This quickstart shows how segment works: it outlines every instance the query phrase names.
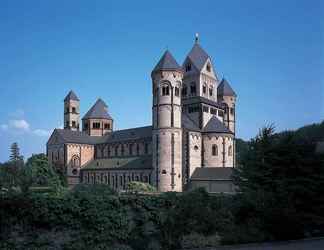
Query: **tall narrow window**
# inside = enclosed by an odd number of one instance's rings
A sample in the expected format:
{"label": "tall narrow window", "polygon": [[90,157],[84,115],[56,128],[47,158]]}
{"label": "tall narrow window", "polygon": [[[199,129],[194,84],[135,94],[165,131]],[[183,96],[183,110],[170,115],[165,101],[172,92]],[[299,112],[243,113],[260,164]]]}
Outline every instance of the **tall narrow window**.
{"label": "tall narrow window", "polygon": [[182,96],[186,96],[187,94],[187,89],[186,85],[183,85],[182,92]]}
{"label": "tall narrow window", "polygon": [[217,156],[218,154],[218,148],[216,144],[213,144],[212,147],[212,154],[213,156]]}
{"label": "tall narrow window", "polygon": [[114,151],[116,157],[118,154],[118,145],[116,145],[115,148],[115,153]]}
{"label": "tall narrow window", "polygon": [[163,86],[162,89],[162,95],[164,96],[168,96],[169,94],[169,86]]}
{"label": "tall narrow window", "polygon": [[76,122],[74,121],[72,121],[72,127],[75,128],[76,128]]}
{"label": "tall narrow window", "polygon": [[124,145],[122,143],[121,148],[121,154],[123,157],[124,153]]}
{"label": "tall narrow window", "polygon": [[203,88],[203,94],[206,94],[207,90],[207,87],[204,83]]}
{"label": "tall narrow window", "polygon": [[191,64],[189,62],[186,66],[186,72],[191,71]]}
{"label": "tall narrow window", "polygon": [[131,142],[129,145],[129,154],[132,155],[133,153],[133,145]]}
{"label": "tall narrow window", "polygon": [[179,88],[177,87],[175,87],[175,96],[179,97]]}
{"label": "tall narrow window", "polygon": [[232,146],[229,146],[228,149],[228,156],[232,156],[233,152],[232,153],[233,149],[232,151]]}
{"label": "tall narrow window", "polygon": [[234,115],[234,111],[235,112],[234,108],[230,108],[230,114],[233,115]]}
{"label": "tall narrow window", "polygon": [[209,88],[209,95],[212,96],[213,96],[213,88]]}
{"label": "tall narrow window", "polygon": [[94,122],[93,125],[93,129],[100,129],[100,122]]}
{"label": "tall narrow window", "polygon": [[145,143],[145,154],[148,154],[148,143]]}
{"label": "tall narrow window", "polygon": [[190,87],[190,91],[191,95],[195,95],[196,93],[196,87],[193,83]]}
{"label": "tall narrow window", "polygon": [[136,154],[139,155],[139,143],[137,143],[136,146]]}

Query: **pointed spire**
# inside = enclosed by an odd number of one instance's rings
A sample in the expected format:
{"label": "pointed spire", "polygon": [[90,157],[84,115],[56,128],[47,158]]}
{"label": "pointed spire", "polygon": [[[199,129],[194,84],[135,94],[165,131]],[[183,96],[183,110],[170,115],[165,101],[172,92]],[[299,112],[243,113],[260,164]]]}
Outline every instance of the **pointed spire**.
{"label": "pointed spire", "polygon": [[110,115],[108,113],[108,107],[104,101],[100,98],[99,97],[95,103],[85,115],[82,119],[95,119],[93,118],[102,119],[112,119]]}
{"label": "pointed spire", "polygon": [[65,98],[64,101],[75,100],[75,101],[79,101],[79,100],[75,93],[71,90]]}
{"label": "pointed spire", "polygon": [[217,89],[217,94],[223,96],[232,96],[236,97],[237,96],[236,94],[228,82],[224,77],[218,86]]}
{"label": "pointed spire", "polygon": [[158,71],[161,70],[181,70],[181,68],[176,61],[172,55],[169,51],[170,50],[166,50],[165,52],[155,67],[152,72]]}

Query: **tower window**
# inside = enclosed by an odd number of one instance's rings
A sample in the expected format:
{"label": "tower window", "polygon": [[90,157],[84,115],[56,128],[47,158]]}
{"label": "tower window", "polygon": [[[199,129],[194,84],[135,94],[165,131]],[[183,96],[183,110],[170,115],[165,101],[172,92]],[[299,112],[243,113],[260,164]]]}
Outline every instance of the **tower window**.
{"label": "tower window", "polygon": [[213,156],[217,156],[218,154],[218,148],[216,144],[213,144],[212,147],[212,154]]}
{"label": "tower window", "polygon": [[211,65],[208,63],[206,67],[207,71],[210,72],[211,72]]}
{"label": "tower window", "polygon": [[186,66],[186,72],[191,71],[191,64],[189,62]]}
{"label": "tower window", "polygon": [[218,116],[223,117],[224,116],[224,112],[220,110],[218,110]]}
{"label": "tower window", "polygon": [[234,111],[235,112],[234,108],[230,108],[230,114],[233,115],[234,115]]}
{"label": "tower window", "polygon": [[116,157],[118,154],[118,146],[115,146],[114,150],[115,152],[114,153]]}
{"label": "tower window", "polygon": [[187,88],[185,84],[182,89],[182,96],[186,96],[187,94]]}
{"label": "tower window", "polygon": [[76,113],[76,108],[74,107],[72,107],[72,113]]}
{"label": "tower window", "polygon": [[212,96],[213,96],[213,88],[209,88],[209,95]]}
{"label": "tower window", "polygon": [[74,121],[72,121],[72,127],[75,128],[76,128],[76,122]]}
{"label": "tower window", "polygon": [[167,173],[166,170],[162,170],[162,174],[166,174]]}
{"label": "tower window", "polygon": [[110,124],[109,123],[105,123],[104,125],[104,129],[110,129]]}
{"label": "tower window", "polygon": [[190,91],[192,95],[195,95],[196,93],[196,87],[193,83],[190,87]]}
{"label": "tower window", "polygon": [[168,96],[169,94],[169,86],[163,86],[162,89],[162,95],[164,96]]}
{"label": "tower window", "polygon": [[213,108],[210,108],[210,113],[214,115],[217,115],[217,109]]}
{"label": "tower window", "polygon": [[175,87],[175,96],[179,97],[179,88],[177,87]]}
{"label": "tower window", "polygon": [[139,155],[139,144],[137,142],[136,147],[136,154]]}
{"label": "tower window", "polygon": [[207,89],[206,85],[203,85],[203,94],[206,94],[207,90]]}
{"label": "tower window", "polygon": [[232,153],[233,149],[232,151],[232,146],[229,146],[228,149],[228,156],[232,156],[233,152]]}
{"label": "tower window", "polygon": [[93,129],[100,129],[100,122],[94,122],[93,125]]}

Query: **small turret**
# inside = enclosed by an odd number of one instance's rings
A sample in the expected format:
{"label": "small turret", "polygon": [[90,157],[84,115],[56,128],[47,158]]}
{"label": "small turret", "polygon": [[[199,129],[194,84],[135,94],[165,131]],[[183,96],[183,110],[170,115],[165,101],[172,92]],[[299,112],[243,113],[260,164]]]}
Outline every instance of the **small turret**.
{"label": "small turret", "polygon": [[236,122],[235,113],[236,94],[226,79],[224,77],[220,83],[217,89],[218,97],[218,102],[222,103],[224,107],[224,123],[231,132],[235,134],[235,120]]}
{"label": "small turret", "polygon": [[79,130],[80,107],[80,101],[74,92],[71,90],[65,98],[64,101],[64,129],[68,129],[77,131],[78,130]]}

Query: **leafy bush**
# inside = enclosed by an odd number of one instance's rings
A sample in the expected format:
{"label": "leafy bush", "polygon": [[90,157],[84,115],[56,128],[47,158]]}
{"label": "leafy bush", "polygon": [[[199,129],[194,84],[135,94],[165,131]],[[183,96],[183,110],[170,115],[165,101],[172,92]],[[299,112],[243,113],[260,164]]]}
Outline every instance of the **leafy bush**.
{"label": "leafy bush", "polygon": [[129,193],[149,193],[156,192],[156,188],[151,185],[147,183],[132,181],[134,182],[130,182],[127,184],[126,191]]}

